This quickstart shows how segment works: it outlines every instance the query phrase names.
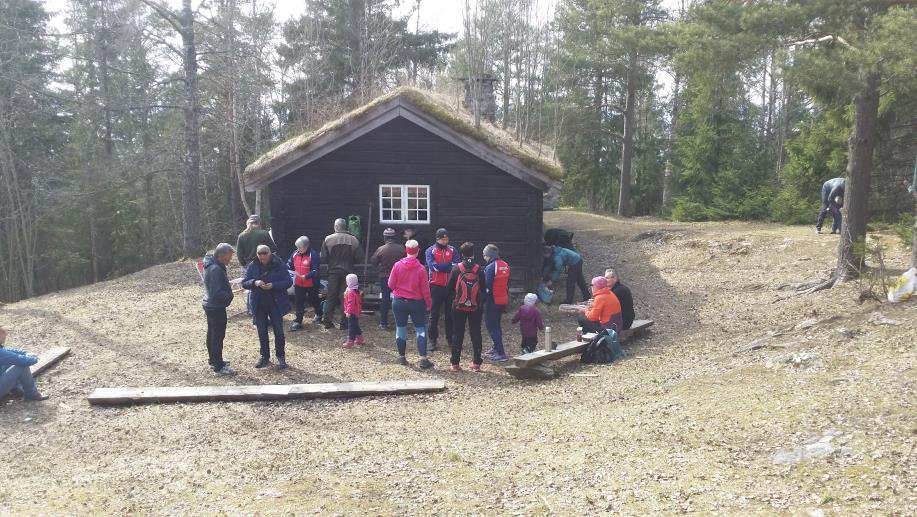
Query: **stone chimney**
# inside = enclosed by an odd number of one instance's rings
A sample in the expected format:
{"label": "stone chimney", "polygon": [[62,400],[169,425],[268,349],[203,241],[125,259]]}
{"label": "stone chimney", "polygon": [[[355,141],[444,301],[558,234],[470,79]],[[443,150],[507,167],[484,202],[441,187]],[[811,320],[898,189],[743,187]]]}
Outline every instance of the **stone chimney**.
{"label": "stone chimney", "polygon": [[472,81],[476,82],[480,85],[478,102],[480,109],[481,118],[494,124],[496,117],[496,111],[497,107],[494,89],[494,85],[498,80],[494,78],[491,74],[485,73],[479,78],[461,78],[464,84],[465,96],[463,103],[463,107],[472,113],[474,108],[473,104]]}

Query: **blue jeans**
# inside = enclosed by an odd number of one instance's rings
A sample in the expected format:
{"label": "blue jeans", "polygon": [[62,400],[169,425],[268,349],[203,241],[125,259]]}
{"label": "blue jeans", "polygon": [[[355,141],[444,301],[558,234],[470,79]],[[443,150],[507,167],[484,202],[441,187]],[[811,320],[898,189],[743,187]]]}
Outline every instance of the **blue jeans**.
{"label": "blue jeans", "polygon": [[273,327],[276,355],[279,358],[285,358],[285,338],[283,326],[283,316],[278,308],[274,307],[268,310],[258,307],[254,316],[260,343],[260,354],[262,358],[270,359],[270,347],[268,329],[269,324]]}
{"label": "blue jeans", "polygon": [[426,306],[424,300],[412,300],[401,298],[394,298],[392,302],[392,311],[394,315],[396,323],[396,343],[399,355],[404,356],[406,352],[407,326],[409,316],[415,328],[418,354],[422,357],[427,356],[427,338],[426,334],[427,328],[427,315]]}
{"label": "blue jeans", "polygon": [[362,335],[362,331],[359,325],[359,318],[355,315],[349,315],[348,318],[348,339],[352,341],[352,340],[356,339],[357,336]]}
{"label": "blue jeans", "polygon": [[380,300],[380,324],[384,325],[388,325],[388,316],[392,306],[391,291],[388,285],[388,275],[383,278],[380,278],[380,291],[381,295]]}
{"label": "blue jeans", "polygon": [[0,375],[0,397],[4,396],[9,393],[12,389],[19,387],[23,392],[26,398],[34,398],[40,395],[37,389],[29,366],[8,366]]}
{"label": "blue jeans", "polygon": [[501,321],[502,315],[505,309],[505,305],[496,305],[493,301],[487,300],[484,306],[484,319],[487,330],[492,339],[494,351],[500,355],[505,355],[502,332]]}

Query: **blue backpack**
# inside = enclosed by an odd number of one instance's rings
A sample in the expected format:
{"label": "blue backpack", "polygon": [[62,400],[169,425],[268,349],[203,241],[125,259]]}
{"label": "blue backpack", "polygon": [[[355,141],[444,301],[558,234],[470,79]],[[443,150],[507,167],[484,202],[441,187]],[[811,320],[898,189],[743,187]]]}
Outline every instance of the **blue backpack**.
{"label": "blue backpack", "polygon": [[603,364],[610,363],[623,357],[624,354],[617,337],[617,333],[612,329],[604,329],[595,335],[583,351],[581,355],[581,363]]}

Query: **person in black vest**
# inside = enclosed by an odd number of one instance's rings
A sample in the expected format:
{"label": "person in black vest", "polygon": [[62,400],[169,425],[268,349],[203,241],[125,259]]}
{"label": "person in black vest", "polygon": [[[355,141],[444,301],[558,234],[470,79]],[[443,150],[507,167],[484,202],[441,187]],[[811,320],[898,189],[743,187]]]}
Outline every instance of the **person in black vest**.
{"label": "person in black vest", "polygon": [[468,368],[474,372],[480,372],[482,361],[482,336],[481,327],[486,286],[484,268],[474,262],[475,247],[473,243],[465,242],[460,248],[462,260],[451,272],[447,283],[452,301],[452,311],[453,333],[451,357],[451,371],[461,371],[460,362],[466,324],[468,323],[470,337],[473,349],[473,359]]}
{"label": "person in black vest", "polygon": [[227,324],[227,315],[226,308],[233,302],[234,295],[228,277],[226,269],[234,253],[233,247],[227,243],[220,243],[215,248],[212,255],[205,256],[203,277],[204,289],[202,304],[207,320],[207,331],[206,344],[208,352],[208,363],[214,372],[223,375],[235,375],[236,371],[230,367],[228,362],[223,360],[223,347]]}
{"label": "person in black vest", "polygon": [[635,319],[634,303],[630,289],[621,282],[614,269],[606,269],[604,276],[607,280],[613,294],[618,298],[621,307],[623,323],[623,329],[630,329]]}
{"label": "person in black vest", "polygon": [[[340,218],[334,221],[334,233],[326,237],[321,247],[320,259],[328,265],[328,284],[326,302],[323,316],[325,329],[330,329],[334,327],[332,320],[334,312],[341,303],[346,284],[345,280],[347,275],[354,272],[354,266],[360,259],[361,255],[359,241],[349,232],[346,219]],[[340,327],[342,331],[347,329],[347,320],[344,316],[342,310]]]}

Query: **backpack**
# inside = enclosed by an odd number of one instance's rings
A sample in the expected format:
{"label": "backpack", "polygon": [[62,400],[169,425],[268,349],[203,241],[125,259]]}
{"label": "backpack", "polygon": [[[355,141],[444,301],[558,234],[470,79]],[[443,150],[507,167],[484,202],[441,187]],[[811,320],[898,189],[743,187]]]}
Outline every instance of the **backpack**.
{"label": "backpack", "polygon": [[479,265],[475,264],[470,271],[466,270],[464,262],[458,265],[459,275],[456,284],[456,293],[454,298],[453,307],[458,310],[465,312],[475,312],[479,307],[479,301],[481,289],[479,274]]}
{"label": "backpack", "polygon": [[612,329],[604,329],[595,335],[583,351],[581,355],[581,362],[586,363],[603,364],[610,363],[623,357],[623,351],[618,340],[617,333]]}

